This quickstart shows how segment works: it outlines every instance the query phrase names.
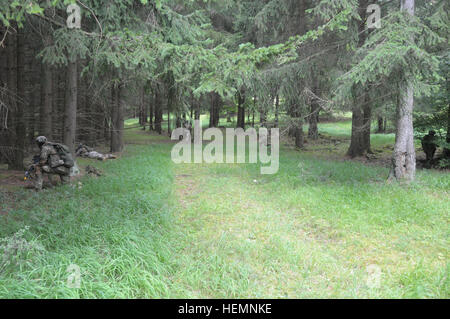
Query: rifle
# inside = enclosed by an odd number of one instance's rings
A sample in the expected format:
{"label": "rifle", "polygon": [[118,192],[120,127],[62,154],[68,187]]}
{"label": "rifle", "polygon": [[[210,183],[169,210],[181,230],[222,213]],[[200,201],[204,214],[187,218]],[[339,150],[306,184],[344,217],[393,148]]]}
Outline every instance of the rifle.
{"label": "rifle", "polygon": [[32,164],[33,163],[25,173],[24,180],[25,181],[29,179],[33,179],[34,174],[35,170],[35,165],[37,165],[40,161],[40,157],[39,155],[35,155],[32,160]]}

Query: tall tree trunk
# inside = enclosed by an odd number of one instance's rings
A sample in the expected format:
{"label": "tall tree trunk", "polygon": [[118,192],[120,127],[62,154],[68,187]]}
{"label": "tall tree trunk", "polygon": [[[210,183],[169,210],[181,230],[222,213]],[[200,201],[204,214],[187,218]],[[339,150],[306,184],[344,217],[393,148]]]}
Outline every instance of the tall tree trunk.
{"label": "tall tree trunk", "polygon": [[296,147],[301,149],[304,148],[304,140],[303,123],[303,119],[299,118],[298,118],[296,122],[295,133],[295,143]]}
{"label": "tall tree trunk", "polygon": [[145,103],[145,87],[143,84],[140,89],[140,112],[141,114],[140,123],[143,127],[144,132],[146,128],[146,125],[148,122],[147,107]]}
{"label": "tall tree trunk", "polygon": [[214,95],[212,92],[210,95],[210,111],[209,126],[210,128],[214,127],[215,110]]}
{"label": "tall tree trunk", "polygon": [[155,99],[154,96],[154,90],[150,90],[149,103],[149,130],[152,131],[154,130],[153,126],[154,110]]}
{"label": "tall tree trunk", "polygon": [[158,134],[162,135],[162,119],[163,115],[162,104],[162,95],[161,91],[160,84],[156,84],[155,87],[155,131],[159,133]]}
{"label": "tall tree trunk", "polygon": [[261,109],[260,112],[260,126],[262,127],[266,127],[267,125],[267,117],[266,110]]}
{"label": "tall tree trunk", "polygon": [[354,105],[352,115],[352,126],[351,139],[350,146],[346,154],[351,157],[356,157],[364,155],[365,151],[364,129],[364,115],[361,108],[359,103],[360,99],[357,97],[354,98]]}
{"label": "tall tree trunk", "polygon": [[91,98],[89,90],[89,85],[86,79],[84,82],[85,83],[84,88],[85,86],[84,99],[84,112],[86,129],[86,141],[89,145],[93,145],[95,142],[95,108],[93,107]]}
{"label": "tall tree trunk", "polygon": [[[397,115],[396,138],[392,163],[393,164],[390,176],[390,180],[394,177],[399,181],[405,181],[409,182],[414,180],[416,171],[416,158],[414,142],[413,117],[414,101],[414,91],[413,86],[408,79],[404,79],[399,88],[399,95],[397,107]],[[415,8],[415,0],[401,0],[401,10],[405,11],[413,17]]]}
{"label": "tall tree trunk", "polygon": [[[319,116],[320,106],[316,98],[312,98],[311,101],[310,114],[308,118],[309,124],[308,134],[308,138],[312,140],[317,140],[319,136],[318,129],[318,122]],[[318,85],[314,85],[314,93],[317,94],[318,89]]]}
{"label": "tall tree trunk", "polygon": [[168,125],[168,134],[170,137],[172,132],[171,127],[171,115],[169,107],[167,111]]}
{"label": "tall tree trunk", "polygon": [[278,94],[277,93],[275,100],[275,127],[278,128],[279,126],[279,113],[280,99]]}
{"label": "tall tree trunk", "polygon": [[[6,118],[8,115],[7,111],[7,107],[0,105],[0,163],[2,164],[7,161],[8,139],[8,135],[7,126],[5,122]],[[6,104],[8,103],[7,99],[7,95],[5,93],[5,89],[7,86],[7,78],[8,70],[7,51],[6,46],[0,46],[0,101]],[[5,37],[6,28],[2,26],[0,28],[0,36],[3,40],[4,35]]]}
{"label": "tall tree trunk", "polygon": [[18,29],[17,44],[17,91],[19,100],[17,104],[17,111],[15,115],[16,119],[16,127],[15,125],[16,135],[15,146],[16,148],[15,153],[15,157],[14,168],[19,169],[23,169],[23,164],[25,147],[26,137],[25,112],[25,107],[27,103],[27,95],[25,83],[25,36],[23,32],[23,28]]}
{"label": "tall tree trunk", "polygon": [[[77,88],[78,86],[77,93],[77,103],[80,107],[77,107],[77,121],[76,136],[76,140],[85,143],[89,144],[88,142],[88,138],[90,127],[91,122],[88,115],[87,100],[87,90],[88,92],[87,82],[81,78],[81,74],[78,74],[77,79]],[[85,64],[85,60],[84,62],[79,61],[81,70]]]}
{"label": "tall tree trunk", "polygon": [[43,100],[41,104],[40,112],[40,116],[39,135],[43,135],[52,140],[52,107],[53,103],[52,98],[53,77],[53,73],[50,65],[44,63],[42,64],[43,74],[43,79],[42,84],[43,88],[42,90],[43,94],[42,98]]}
{"label": "tall tree trunk", "polygon": [[124,108],[122,96],[123,87],[123,83],[116,83],[114,89],[114,103],[112,109],[112,123],[111,146],[111,152],[122,152],[124,145],[123,141],[124,121]]}
{"label": "tall tree trunk", "polygon": [[252,113],[252,127],[255,127],[255,115],[257,103],[257,96],[254,96],[254,101],[253,99],[254,103]]}
{"label": "tall tree trunk", "polygon": [[[353,107],[351,144],[347,152],[347,154],[351,157],[363,156],[366,152],[370,152],[370,130],[371,112],[368,97],[368,91],[355,86],[353,89]],[[358,46],[360,47],[364,45],[367,37],[366,25],[368,0],[359,0],[359,13],[361,20],[358,25]]]}
{"label": "tall tree trunk", "polygon": [[365,95],[365,96],[363,108],[363,139],[365,152],[370,153],[372,153],[371,148],[371,129],[372,115],[372,111],[368,94]]}
{"label": "tall tree trunk", "polygon": [[318,112],[320,108],[317,104],[313,103],[311,105],[311,114],[308,119],[309,119],[308,137],[312,140],[317,140],[319,136],[318,129]]}
{"label": "tall tree trunk", "polygon": [[393,157],[393,166],[390,178],[394,177],[400,181],[411,181],[415,179],[416,161],[416,157],[414,143],[413,118],[414,92],[411,84],[407,83],[400,90],[400,95],[397,108],[397,119],[396,138]]}
{"label": "tall tree trunk", "polygon": [[77,61],[69,61],[67,68],[67,96],[64,115],[64,137],[63,141],[65,145],[69,147],[70,150],[74,155],[75,151],[76,128],[77,114],[77,105],[78,101],[77,98],[78,94],[77,93],[78,89],[77,85],[78,75],[78,65]]}
{"label": "tall tree trunk", "polygon": [[209,127],[218,127],[220,119],[220,113],[221,99],[220,95],[214,92],[210,94],[211,96],[211,104],[210,119],[210,123]]}
{"label": "tall tree trunk", "polygon": [[245,105],[244,107],[245,99],[245,95],[242,91],[238,93],[238,111],[237,128],[240,128],[245,129]]}
{"label": "tall tree trunk", "polygon": [[62,69],[55,69],[53,76],[53,92],[57,92],[57,98],[53,100],[53,105],[52,128],[53,132],[52,137],[58,141],[64,141],[64,121],[65,107],[67,96],[67,77],[64,73]]}
{"label": "tall tree trunk", "polygon": [[8,130],[8,144],[5,149],[5,153],[9,169],[19,169],[18,161],[16,159],[17,152],[15,143],[16,139],[16,131],[18,102],[20,103],[17,98],[17,36],[12,30],[7,39],[7,63],[8,67],[7,78],[7,82],[9,102],[8,123],[7,122]]}
{"label": "tall tree trunk", "polygon": [[[450,105],[448,105],[447,118],[447,130],[446,141],[449,145],[450,143]],[[444,157],[448,159],[450,159],[450,148],[444,148],[443,153]],[[447,76],[446,84],[447,98],[449,95],[450,82]]]}
{"label": "tall tree trunk", "polygon": [[26,113],[27,115],[25,119],[26,121],[26,145],[34,145],[34,137],[36,131],[35,124],[36,107],[40,105],[40,100],[39,102],[40,94],[40,84],[39,86],[40,78],[40,64],[34,59],[38,52],[36,45],[37,41],[33,41],[33,39],[30,34],[27,34],[26,39],[27,46],[25,60],[26,58],[26,84],[27,98]]}

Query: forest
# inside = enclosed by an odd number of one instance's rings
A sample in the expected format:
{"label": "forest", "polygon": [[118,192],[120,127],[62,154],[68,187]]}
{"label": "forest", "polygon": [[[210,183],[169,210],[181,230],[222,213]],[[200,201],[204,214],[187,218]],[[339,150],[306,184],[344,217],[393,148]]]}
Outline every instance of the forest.
{"label": "forest", "polygon": [[[183,0],[0,0],[0,298],[449,298],[450,128],[450,95],[449,2],[444,0]],[[246,146],[243,158],[235,163],[222,160],[220,132],[245,132],[251,145],[252,132],[257,133],[258,147]],[[176,144],[187,145],[203,129],[214,133],[202,135],[204,154],[214,148],[206,143],[215,137],[214,161],[174,162],[173,151]],[[268,151],[279,166],[275,173],[261,174],[264,164],[250,161],[256,149]],[[43,156],[45,146],[51,150],[48,161]],[[51,163],[56,155],[61,169]],[[61,185],[54,180],[55,174],[61,176]]]}

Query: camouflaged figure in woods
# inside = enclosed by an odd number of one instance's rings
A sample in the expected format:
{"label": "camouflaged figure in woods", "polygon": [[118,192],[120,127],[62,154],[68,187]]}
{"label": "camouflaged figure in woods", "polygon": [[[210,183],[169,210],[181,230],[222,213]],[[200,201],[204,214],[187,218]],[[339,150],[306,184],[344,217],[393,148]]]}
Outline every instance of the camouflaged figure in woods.
{"label": "camouflaged figure in woods", "polygon": [[103,154],[93,150],[93,149],[88,146],[81,144],[77,147],[76,152],[76,156],[78,157],[82,157],[86,158],[95,159],[103,161],[109,159],[114,159],[118,158],[115,155],[111,154]]}
{"label": "camouflaged figure in woods", "polygon": [[435,153],[437,149],[436,138],[436,132],[432,130],[428,132],[428,134],[423,137],[422,142],[422,147],[426,155],[426,160],[427,162],[431,162],[433,160]]}
{"label": "camouflaged figure in woods", "polygon": [[48,142],[46,137],[41,136],[36,139],[36,142],[40,150],[39,158],[39,162],[34,165],[35,171],[35,190],[42,190],[43,184],[43,174],[47,174],[51,183],[52,181],[52,175],[59,175],[62,184],[66,184],[70,182],[70,168],[66,167],[64,160],[62,160],[58,152],[53,144]]}

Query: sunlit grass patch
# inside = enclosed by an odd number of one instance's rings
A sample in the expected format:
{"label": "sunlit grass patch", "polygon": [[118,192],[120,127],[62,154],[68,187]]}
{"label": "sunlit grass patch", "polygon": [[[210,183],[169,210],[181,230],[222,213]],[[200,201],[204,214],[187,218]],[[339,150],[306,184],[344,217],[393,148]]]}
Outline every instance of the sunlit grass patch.
{"label": "sunlit grass patch", "polygon": [[[408,187],[385,184],[388,168],[368,167],[360,163],[319,160],[312,155],[284,150],[282,155],[279,174],[271,176],[259,175],[259,165],[183,165],[178,167],[179,174],[188,174],[196,187],[194,193],[183,192],[182,224],[190,226],[190,246],[195,252],[195,260],[207,260],[212,252],[217,260],[228,261],[220,270],[200,262],[197,271],[203,273],[205,279],[191,287],[200,295],[251,297],[323,298],[327,297],[356,298],[449,297],[448,266],[448,219],[449,203],[442,198],[448,196],[449,176],[419,172],[417,185]],[[227,287],[213,285],[209,280],[218,277],[233,278],[237,269],[246,269],[239,280],[249,284],[243,286],[237,281],[233,287],[246,290],[237,292]],[[367,268],[370,264],[381,268],[380,288],[369,288]],[[439,195],[433,198],[428,194],[430,190]]]}

